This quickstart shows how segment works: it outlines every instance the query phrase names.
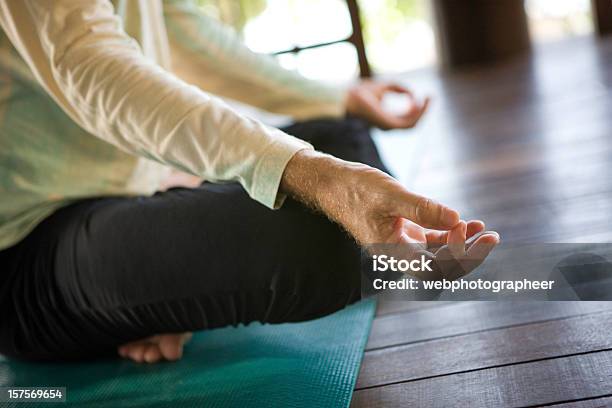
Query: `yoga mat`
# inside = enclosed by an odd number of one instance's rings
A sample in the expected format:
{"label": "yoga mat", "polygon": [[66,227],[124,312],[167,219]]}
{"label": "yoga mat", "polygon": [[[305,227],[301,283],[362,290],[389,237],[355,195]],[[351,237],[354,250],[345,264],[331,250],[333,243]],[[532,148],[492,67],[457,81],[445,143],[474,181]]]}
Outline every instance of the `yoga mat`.
{"label": "yoga mat", "polygon": [[375,301],[366,300],[329,316],[309,322],[277,325],[252,324],[246,327],[228,328],[198,332],[186,348],[183,358],[179,362],[142,365],[119,359],[93,362],[73,363],[26,363],[0,357],[0,387],[13,386],[67,386],[67,403],[0,403],[2,407],[32,406],[137,407],[310,407],[348,407],[375,309]]}

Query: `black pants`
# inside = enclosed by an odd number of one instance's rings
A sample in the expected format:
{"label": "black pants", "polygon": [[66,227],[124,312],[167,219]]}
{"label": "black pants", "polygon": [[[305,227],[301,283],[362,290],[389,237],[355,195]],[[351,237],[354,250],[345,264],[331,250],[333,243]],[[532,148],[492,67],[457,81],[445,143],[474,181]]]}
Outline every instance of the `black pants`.
{"label": "black pants", "polygon": [[[256,321],[271,323],[303,321],[331,313],[360,299],[359,248],[337,225],[289,199],[280,210],[273,211],[250,199],[238,184],[217,185],[206,183],[196,189],[177,188],[149,197],[107,197],[86,199],[58,210],[17,245],[0,252],[0,353],[21,358],[44,360],[88,358],[114,353],[117,345],[159,333],[193,331]],[[309,141],[317,148],[348,160],[364,162],[384,169],[365,125],[360,121],[347,119],[342,121],[324,120],[299,123],[284,130]]]}

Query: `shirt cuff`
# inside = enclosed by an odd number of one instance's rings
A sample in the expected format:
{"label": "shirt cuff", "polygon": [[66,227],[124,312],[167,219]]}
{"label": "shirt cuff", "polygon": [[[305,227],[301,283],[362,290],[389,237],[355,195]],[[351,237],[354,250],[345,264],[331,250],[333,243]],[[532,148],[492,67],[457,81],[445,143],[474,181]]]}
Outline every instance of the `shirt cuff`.
{"label": "shirt cuff", "polygon": [[278,137],[264,152],[264,153],[259,159],[254,172],[253,179],[253,185],[251,197],[257,201],[272,209],[277,209],[281,207],[286,197],[286,195],[278,191],[285,168],[290,159],[299,151],[304,150],[314,150],[313,145],[275,129],[274,132],[278,132]]}

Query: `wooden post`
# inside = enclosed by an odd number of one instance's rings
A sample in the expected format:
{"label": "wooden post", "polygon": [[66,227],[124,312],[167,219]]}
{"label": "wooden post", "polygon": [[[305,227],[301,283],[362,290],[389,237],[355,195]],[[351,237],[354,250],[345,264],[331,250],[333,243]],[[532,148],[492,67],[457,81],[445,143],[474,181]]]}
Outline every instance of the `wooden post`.
{"label": "wooden post", "polygon": [[442,65],[452,68],[470,64],[477,64],[497,61],[528,50],[530,46],[527,18],[523,0],[434,0],[434,12],[438,36],[439,48]]}
{"label": "wooden post", "polygon": [[606,35],[612,33],[612,0],[591,0],[594,23],[597,33],[601,36]]}
{"label": "wooden post", "polygon": [[371,77],[372,75],[371,69],[367,57],[363,35],[361,19],[360,18],[360,12],[357,0],[346,0],[350,15],[353,32],[349,40],[355,47],[357,51],[358,59],[360,70],[360,76],[363,78]]}
{"label": "wooden post", "polygon": [[322,47],[340,43],[349,42],[356,48],[361,78],[372,77],[372,72],[367,57],[364,40],[359,8],[357,0],[346,0],[349,11],[352,27],[352,34],[347,38],[321,43],[317,43],[302,47],[296,46],[290,49],[274,52],[273,55],[277,55],[289,53],[298,53],[304,50]]}

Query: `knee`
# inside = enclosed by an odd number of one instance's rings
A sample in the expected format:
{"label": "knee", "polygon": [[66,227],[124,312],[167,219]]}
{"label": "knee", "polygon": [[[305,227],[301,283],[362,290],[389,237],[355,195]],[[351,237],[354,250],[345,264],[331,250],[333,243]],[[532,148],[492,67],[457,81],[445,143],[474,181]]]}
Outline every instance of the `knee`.
{"label": "knee", "polygon": [[[288,267],[281,276],[274,280],[278,304],[284,305],[274,309],[278,312],[269,316],[268,322],[273,323],[284,321],[304,321],[324,316],[335,312],[361,299],[360,248],[352,238],[338,226],[323,216],[314,214],[308,211],[302,211],[300,215],[294,219],[290,228],[296,233],[290,234],[291,238],[283,240],[280,250],[285,254]],[[290,211],[298,204],[292,202],[285,205]]]}

